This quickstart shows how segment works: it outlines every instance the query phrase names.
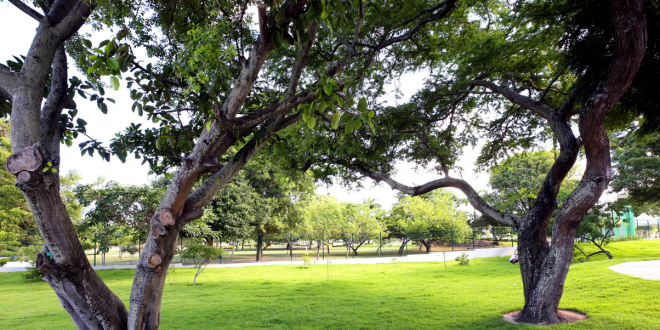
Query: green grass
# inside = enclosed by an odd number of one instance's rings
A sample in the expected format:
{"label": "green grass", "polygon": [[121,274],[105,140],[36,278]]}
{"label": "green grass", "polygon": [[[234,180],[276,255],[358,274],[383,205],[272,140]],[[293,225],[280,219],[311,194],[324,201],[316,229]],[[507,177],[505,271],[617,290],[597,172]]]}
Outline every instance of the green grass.
{"label": "green grass", "polygon": [[[501,314],[523,308],[522,285],[518,266],[509,264],[506,258],[471,259],[470,266],[462,267],[451,261],[446,271],[442,263],[403,263],[368,265],[330,265],[330,280],[328,276],[326,264],[315,264],[309,270],[296,266],[274,266],[208,269],[201,274],[196,287],[192,286],[193,269],[176,269],[176,285],[166,285],[161,316],[162,329],[447,329],[538,329],[527,325],[512,325],[501,320]],[[571,265],[560,308],[576,310],[586,313],[590,319],[582,322],[552,326],[553,329],[660,329],[660,281],[645,280],[616,273],[606,267],[626,261],[660,259],[660,240],[611,243],[608,247],[616,259],[597,256],[593,261]],[[24,282],[18,273],[2,273],[0,277],[0,329],[72,329],[73,324],[46,282]],[[104,280],[124,301],[128,302],[133,272],[129,270],[98,271]]]}

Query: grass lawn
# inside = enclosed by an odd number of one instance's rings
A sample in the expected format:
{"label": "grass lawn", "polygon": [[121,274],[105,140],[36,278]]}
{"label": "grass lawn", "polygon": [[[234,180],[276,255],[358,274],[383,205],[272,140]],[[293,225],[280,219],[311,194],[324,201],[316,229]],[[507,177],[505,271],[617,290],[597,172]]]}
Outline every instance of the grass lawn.
{"label": "grass lawn", "polygon": [[[315,264],[309,270],[296,266],[274,266],[208,269],[201,274],[196,287],[192,286],[193,269],[176,269],[176,285],[166,285],[161,316],[161,329],[440,329],[538,329],[531,326],[510,324],[501,320],[501,314],[523,308],[522,285],[518,266],[509,264],[505,258],[472,259],[468,267],[458,266],[455,261],[448,262],[447,271],[442,263],[402,263],[367,265],[330,265],[330,280],[326,264]],[[607,246],[616,259],[608,261],[605,256],[596,256],[593,261],[571,265],[560,308],[577,310],[586,313],[591,319],[573,324],[555,325],[552,329],[660,329],[660,281],[645,280],[616,273],[606,267],[626,261],[660,259],[660,239],[613,243]],[[73,329],[73,324],[46,282],[24,282],[18,273],[0,273],[0,329]],[[108,270],[98,272],[109,286],[128,304],[133,270]]]}

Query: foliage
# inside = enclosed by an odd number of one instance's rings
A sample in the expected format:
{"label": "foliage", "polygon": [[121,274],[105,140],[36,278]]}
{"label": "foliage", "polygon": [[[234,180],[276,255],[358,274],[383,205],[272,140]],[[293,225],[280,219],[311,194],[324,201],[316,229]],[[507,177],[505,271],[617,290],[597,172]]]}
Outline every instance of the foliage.
{"label": "foliage", "polygon": [[0,267],[2,267],[7,263],[11,261],[11,259],[7,258],[2,258],[4,259],[0,259]]}
{"label": "foliage", "polygon": [[120,252],[125,253],[127,253],[131,255],[132,258],[134,254],[138,253],[138,247],[134,245],[128,244],[121,246],[120,251]]}
{"label": "foliage", "polygon": [[461,253],[461,254],[455,258],[455,262],[456,261],[462,266],[469,266],[469,262],[470,262],[468,253],[462,252]]}
{"label": "foliage", "polygon": [[192,243],[186,245],[185,249],[181,251],[181,256],[185,259],[192,260],[197,270],[193,282],[193,286],[197,285],[196,284],[196,279],[199,274],[204,270],[211,259],[216,258],[224,254],[226,252],[222,249],[219,249],[209,245],[196,243]]}
{"label": "foliage", "polygon": [[632,205],[636,216],[641,213],[660,214],[660,133],[656,132],[645,135],[638,134],[633,131],[622,136],[612,136],[612,147],[613,175],[611,185],[613,191],[626,196],[620,199],[618,203]]}
{"label": "foliage", "polygon": [[149,231],[149,223],[165,190],[150,186],[123,186],[113,182],[109,182],[103,185],[101,179],[98,183],[87,185],[80,185],[75,188],[75,194],[82,206],[90,207],[85,216],[84,225],[90,228],[89,240],[98,244],[100,252],[107,252],[111,245],[120,245],[117,239],[130,236],[132,243],[144,242]]}
{"label": "foliage", "polygon": [[37,270],[35,266],[33,265],[26,267],[26,270],[23,272],[21,272],[21,276],[24,280],[29,281],[34,281],[41,280],[43,276],[44,275],[42,271]]}
{"label": "foliage", "polygon": [[[526,214],[536,200],[536,196],[547,174],[554,163],[557,151],[522,152],[508,158],[499,165],[491,168],[489,184],[494,191],[484,197],[495,207],[500,210],[521,215]],[[577,171],[574,167],[566,180],[565,179],[558,195],[558,200],[561,205],[575,188],[579,180],[576,177]]]}
{"label": "foliage", "polygon": [[466,213],[457,209],[460,203],[454,194],[448,190],[440,189],[422,196],[413,197],[401,195],[397,204],[393,206],[388,222],[392,231],[406,232],[414,232],[427,231],[431,229],[438,229],[448,232],[453,231],[455,241],[459,242],[466,239],[472,235],[471,230],[467,223],[467,217]]}
{"label": "foliage", "polygon": [[[305,269],[308,265],[311,266],[312,262],[312,260],[307,252],[304,252],[302,256],[303,265],[303,269]],[[314,260],[314,263],[316,263],[316,260]]]}
{"label": "foliage", "polygon": [[[302,220],[298,205],[306,200],[311,193],[314,187],[310,177],[305,175],[292,175],[283,171],[279,168],[270,166],[261,159],[255,159],[253,163],[247,165],[232,181],[223,187],[207,206],[205,216],[197,222],[204,223],[208,228],[204,235],[210,236],[214,231],[229,239],[244,239],[254,234],[275,233],[288,233],[297,232]],[[188,228],[184,226],[184,232],[190,232]]]}

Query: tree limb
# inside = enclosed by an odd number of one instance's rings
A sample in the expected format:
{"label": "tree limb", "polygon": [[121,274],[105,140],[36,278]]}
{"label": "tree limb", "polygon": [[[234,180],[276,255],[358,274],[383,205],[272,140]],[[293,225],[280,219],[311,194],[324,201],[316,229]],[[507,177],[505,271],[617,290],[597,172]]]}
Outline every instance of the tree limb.
{"label": "tree limb", "polygon": [[[66,40],[76,33],[85,22],[90,15],[96,4],[93,2],[89,4],[84,1],[79,1],[72,6],[69,7],[73,1],[61,0],[63,1],[56,1],[51,8],[48,16],[52,19],[54,17],[58,18],[63,14],[59,11],[67,8],[71,9],[66,12],[64,17],[59,21],[55,19],[56,24],[53,28],[53,32],[60,42]],[[60,2],[61,6],[57,6]],[[54,16],[50,16],[52,12]]]}
{"label": "tree limb", "polygon": [[51,90],[48,96],[41,113],[40,127],[41,141],[46,159],[51,160],[56,159],[52,156],[59,158],[59,151],[57,155],[53,154],[54,149],[58,149],[59,143],[58,124],[61,113],[64,106],[69,100],[67,90],[68,71],[66,54],[63,43],[56,48],[53,60],[53,74],[51,80]]}
{"label": "tree limb", "polygon": [[38,21],[41,21],[44,17],[44,16],[36,11],[20,0],[7,0],[20,10],[24,12],[24,13]]}
{"label": "tree limb", "polygon": [[17,83],[20,77],[19,73],[13,72],[7,67],[0,64],[0,93],[6,100],[12,101],[13,90]]}
{"label": "tree limb", "polygon": [[492,218],[499,223],[509,226],[517,228],[521,218],[515,215],[501,212],[495,209],[482,199],[476,191],[466,181],[448,177],[436,180],[430,181],[422,185],[413,187],[405,185],[393,179],[389,176],[382,173],[369,171],[366,167],[359,164],[353,164],[345,162],[337,162],[341,165],[355,170],[377,182],[384,182],[392,188],[400,191],[405,194],[412,196],[418,196],[440,188],[456,188],[460,190],[465,194],[472,205],[480,212]]}
{"label": "tree limb", "polygon": [[286,98],[292,97],[296,94],[297,86],[300,80],[301,75],[303,70],[306,65],[306,61],[313,45],[314,40],[315,40],[318,23],[315,21],[309,24],[309,26],[307,31],[310,36],[310,40],[302,45],[302,47],[299,52],[291,72],[289,84],[286,95]]}
{"label": "tree limb", "polygon": [[485,87],[505,97],[514,104],[517,104],[537,114],[546,120],[551,121],[553,116],[554,110],[543,103],[517,93],[510,89],[485,80],[474,80],[470,83],[479,86]]}
{"label": "tree limb", "polygon": [[410,39],[411,37],[425,25],[428,23],[437,21],[447,16],[451,11],[455,7],[457,0],[447,0],[449,1],[444,1],[436,6],[430,8],[436,9],[441,8],[440,11],[424,17],[418,20],[413,27],[409,29],[406,33],[396,37],[381,41],[377,46],[372,46],[369,48],[374,48],[376,51],[384,48],[396,43]]}

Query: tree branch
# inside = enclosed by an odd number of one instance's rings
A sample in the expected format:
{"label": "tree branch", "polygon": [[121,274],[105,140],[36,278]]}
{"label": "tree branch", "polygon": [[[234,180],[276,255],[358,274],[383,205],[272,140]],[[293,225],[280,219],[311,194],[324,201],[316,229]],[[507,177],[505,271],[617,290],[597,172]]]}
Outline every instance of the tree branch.
{"label": "tree branch", "polygon": [[19,73],[13,72],[7,67],[1,64],[0,65],[0,95],[12,102],[13,90],[17,83],[20,76]]}
{"label": "tree branch", "polygon": [[316,36],[316,31],[319,24],[315,21],[309,24],[309,26],[307,31],[310,36],[310,40],[303,45],[299,52],[293,67],[291,71],[290,79],[288,89],[286,94],[286,98],[293,97],[296,93],[297,87],[303,70],[306,65],[306,62]]}
{"label": "tree branch", "polygon": [[[48,16],[52,19],[54,17],[58,18],[63,14],[59,11],[70,8],[70,10],[66,11],[66,15],[59,22],[55,19],[56,24],[53,28],[53,32],[60,42],[66,40],[76,33],[85,22],[96,5],[95,3],[87,4],[86,1],[79,1],[70,7],[72,1],[63,0],[61,1],[56,1],[51,8]],[[57,6],[60,2],[63,5]],[[54,16],[50,16],[52,12]]]}
{"label": "tree branch", "polygon": [[419,31],[422,27],[428,23],[437,21],[447,16],[451,11],[455,7],[457,0],[447,0],[449,1],[444,1],[438,5],[430,8],[442,8],[438,12],[424,17],[418,20],[415,25],[411,28],[405,33],[399,36],[388,39],[381,42],[376,46],[372,46],[376,51],[384,48],[396,43],[410,39],[413,35]]}
{"label": "tree branch", "polygon": [[20,0],[7,0],[20,10],[24,12],[24,13],[38,21],[41,21],[44,17],[44,16],[36,11]]}
{"label": "tree branch", "polygon": [[400,191],[405,194],[412,196],[418,196],[440,188],[456,188],[462,191],[466,196],[470,202],[479,212],[492,218],[499,223],[509,226],[517,228],[521,218],[515,215],[501,212],[495,209],[479,196],[479,195],[466,181],[448,177],[428,182],[422,185],[413,187],[405,185],[393,179],[389,176],[378,172],[372,172],[362,165],[343,162],[337,162],[341,165],[355,170],[377,182],[384,182],[392,188]]}
{"label": "tree branch", "polygon": [[62,42],[56,49],[53,60],[53,73],[51,81],[51,90],[48,96],[41,113],[40,127],[41,141],[45,155],[47,160],[59,159],[59,144],[58,123],[63,107],[69,100],[67,90],[68,71],[66,53]]}
{"label": "tree branch", "polygon": [[489,89],[505,97],[511,102],[531,111],[537,114],[546,120],[551,121],[553,117],[554,110],[541,102],[532,99],[515,92],[509,88],[503,87],[489,81],[483,80],[474,80],[470,83],[477,86],[481,86]]}

